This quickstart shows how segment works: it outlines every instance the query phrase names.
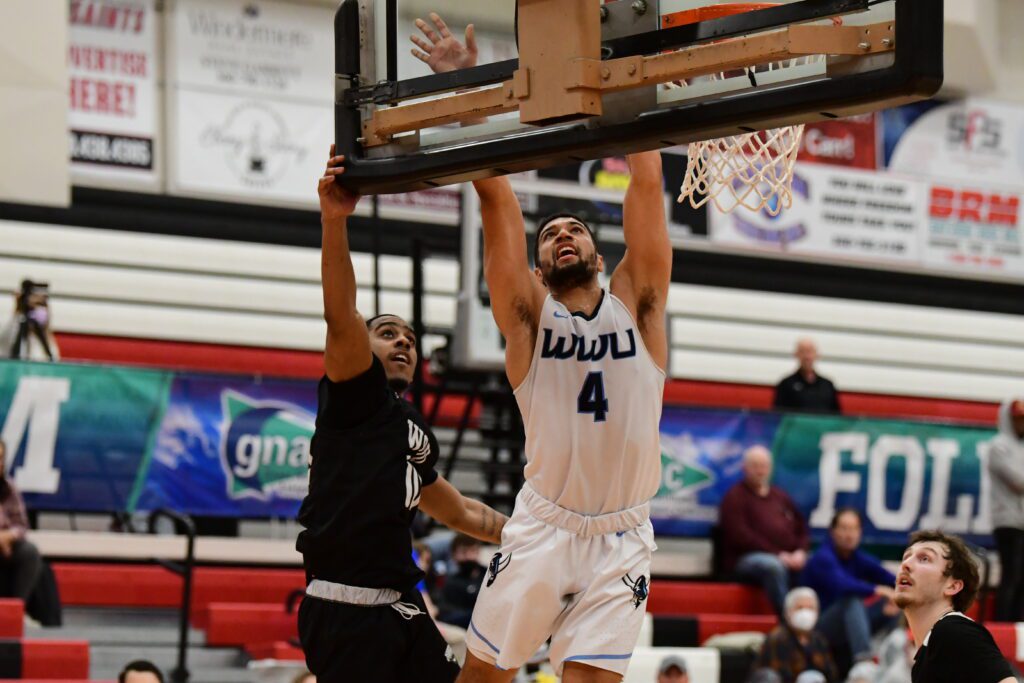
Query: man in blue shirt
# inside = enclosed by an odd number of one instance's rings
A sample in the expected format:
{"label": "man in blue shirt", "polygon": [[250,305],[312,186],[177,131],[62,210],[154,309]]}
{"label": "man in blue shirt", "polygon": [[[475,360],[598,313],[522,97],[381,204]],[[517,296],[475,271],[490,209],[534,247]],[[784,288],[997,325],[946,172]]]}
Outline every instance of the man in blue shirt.
{"label": "man in blue shirt", "polygon": [[[854,662],[871,657],[871,635],[894,621],[899,609],[893,604],[895,576],[883,567],[878,559],[861,550],[862,520],[860,512],[853,508],[842,508],[834,514],[830,527],[830,536],[811,557],[804,568],[803,583],[817,591],[822,609],[818,627],[835,647],[847,643]],[[870,606],[865,604],[865,599],[880,596]]]}

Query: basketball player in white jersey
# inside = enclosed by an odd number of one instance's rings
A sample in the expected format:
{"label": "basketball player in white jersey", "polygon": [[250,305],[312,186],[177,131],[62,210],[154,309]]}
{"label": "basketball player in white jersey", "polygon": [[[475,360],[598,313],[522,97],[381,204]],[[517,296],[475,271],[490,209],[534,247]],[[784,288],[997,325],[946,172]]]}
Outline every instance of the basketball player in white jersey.
{"label": "basketball player in white jersey", "polygon": [[[550,659],[565,683],[620,681],[629,663],[644,616],[654,541],[648,506],[660,481],[659,424],[668,351],[665,312],[673,256],[665,220],[660,153],[652,152],[629,156],[630,180],[624,203],[625,255],[604,290],[597,277],[605,268],[590,228],[576,216],[559,213],[539,223],[533,267],[529,264],[523,214],[507,177],[475,181],[483,215],[484,265],[494,316],[507,344],[506,370],[524,420],[526,432],[526,481],[480,591],[467,637],[468,656],[459,682],[507,682],[550,636]],[[415,38],[415,55],[438,71],[475,65],[471,28],[464,48],[435,13],[432,26],[416,21],[427,39]]]}

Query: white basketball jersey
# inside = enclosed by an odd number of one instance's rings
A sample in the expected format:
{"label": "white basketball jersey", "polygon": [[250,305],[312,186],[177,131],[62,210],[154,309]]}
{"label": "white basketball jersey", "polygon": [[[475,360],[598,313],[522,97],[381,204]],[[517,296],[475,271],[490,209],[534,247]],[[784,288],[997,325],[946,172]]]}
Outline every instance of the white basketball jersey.
{"label": "white basketball jersey", "polygon": [[580,514],[595,515],[615,512],[647,502],[656,493],[660,480],[660,454],[659,431],[665,375],[648,353],[632,315],[622,302],[605,289],[601,303],[590,318],[571,313],[548,294],[542,310],[535,349],[527,377],[514,391],[526,427],[526,479],[534,490],[549,501]]}

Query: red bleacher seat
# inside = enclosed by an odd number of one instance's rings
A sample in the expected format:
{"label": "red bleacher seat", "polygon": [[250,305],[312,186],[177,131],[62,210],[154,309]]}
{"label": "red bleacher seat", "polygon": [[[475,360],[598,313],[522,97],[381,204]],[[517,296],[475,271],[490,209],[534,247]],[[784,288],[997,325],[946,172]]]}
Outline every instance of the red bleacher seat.
{"label": "red bleacher seat", "polygon": [[[156,565],[119,564],[55,563],[53,567],[60,590],[62,601],[65,605],[141,607],[177,607],[181,605],[182,578]],[[193,575],[192,620],[197,627],[205,627],[206,609],[211,602],[224,602],[228,601],[282,605],[291,591],[305,587],[305,577],[302,570],[198,567]]]}
{"label": "red bleacher seat", "polygon": [[206,630],[206,643],[211,646],[242,646],[279,641],[285,641],[298,636],[297,613],[288,614],[282,605],[265,605],[246,603],[211,603],[207,609]]}
{"label": "red bleacher seat", "polygon": [[24,617],[24,607],[22,601],[17,599],[0,599],[0,638],[19,638],[23,635]]}
{"label": "red bleacher seat", "polygon": [[673,581],[654,581],[651,585],[648,601],[648,611],[652,614],[678,615],[699,614],[773,615],[772,607],[761,590],[751,586],[733,583],[720,583]]}
{"label": "red bleacher seat", "polygon": [[15,671],[21,673],[21,679],[58,680],[69,680],[82,681],[89,678],[89,645],[87,641],[79,641],[7,639],[0,641],[0,668],[6,675],[15,675]]}
{"label": "red bleacher seat", "polygon": [[272,659],[282,661],[304,661],[305,657],[303,651],[287,642],[283,641],[278,641],[274,642],[264,643],[246,646],[246,651],[253,660]]}

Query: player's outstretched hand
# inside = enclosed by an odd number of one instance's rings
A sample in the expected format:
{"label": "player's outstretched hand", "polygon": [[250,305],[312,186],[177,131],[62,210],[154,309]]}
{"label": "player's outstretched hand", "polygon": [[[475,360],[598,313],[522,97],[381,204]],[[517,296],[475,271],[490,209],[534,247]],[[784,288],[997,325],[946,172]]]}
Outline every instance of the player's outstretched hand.
{"label": "player's outstretched hand", "polygon": [[344,173],[345,169],[343,164],[345,159],[343,155],[335,156],[335,145],[331,144],[328,162],[323,176],[319,179],[318,190],[322,218],[329,220],[346,218],[353,213],[361,196],[344,188],[337,181],[338,177]]}
{"label": "player's outstretched hand", "polygon": [[429,15],[435,29],[423,19],[417,18],[415,23],[425,36],[427,40],[417,35],[410,36],[411,41],[418,47],[411,50],[412,55],[428,65],[436,74],[476,66],[478,55],[478,50],[475,38],[474,26],[470,24],[466,27],[464,44],[454,37],[443,19],[433,11]]}

